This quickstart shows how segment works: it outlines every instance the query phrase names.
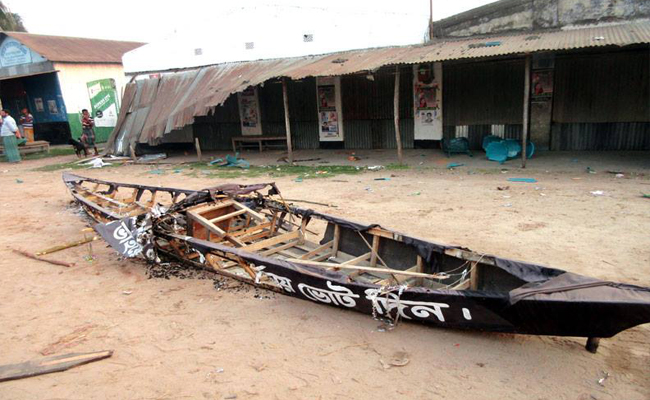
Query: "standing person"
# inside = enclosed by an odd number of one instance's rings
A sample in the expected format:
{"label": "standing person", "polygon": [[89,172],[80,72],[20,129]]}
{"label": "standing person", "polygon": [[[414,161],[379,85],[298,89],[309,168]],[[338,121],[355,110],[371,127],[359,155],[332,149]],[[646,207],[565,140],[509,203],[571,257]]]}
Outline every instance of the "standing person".
{"label": "standing person", "polygon": [[98,154],[98,150],[95,143],[94,122],[87,109],[82,109],[82,131],[81,142],[88,148],[93,147],[96,157]]}
{"label": "standing person", "polygon": [[22,114],[19,120],[19,123],[22,127],[23,135],[27,140],[29,142],[34,142],[34,137],[33,122],[34,120],[32,115],[27,108],[23,108],[21,111]]}
{"label": "standing person", "polygon": [[1,110],[0,114],[3,118],[2,125],[0,129],[0,136],[2,137],[3,141],[5,155],[9,162],[16,163],[21,161],[21,159],[16,139],[21,137],[14,119],[10,115],[8,110]]}

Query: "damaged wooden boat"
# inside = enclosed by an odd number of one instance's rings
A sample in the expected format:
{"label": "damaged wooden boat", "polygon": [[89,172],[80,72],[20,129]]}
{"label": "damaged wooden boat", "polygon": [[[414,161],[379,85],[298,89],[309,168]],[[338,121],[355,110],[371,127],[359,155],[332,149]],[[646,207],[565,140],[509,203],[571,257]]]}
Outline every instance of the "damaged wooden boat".
{"label": "damaged wooden boat", "polygon": [[436,243],[407,235],[373,224],[364,224],[287,204],[274,184],[244,185],[224,185],[202,190],[190,190],[110,182],[65,173],[62,178],[77,202],[98,223],[95,228],[109,244],[125,256],[142,255],[155,262],[162,258],[173,259],[254,285],[310,301],[362,312],[393,324],[402,319],[444,327],[508,333],[588,337],[587,349],[595,353],[600,338],[611,337],[622,331],[650,321],[650,288],[601,280],[539,265],[477,253],[461,247]]}

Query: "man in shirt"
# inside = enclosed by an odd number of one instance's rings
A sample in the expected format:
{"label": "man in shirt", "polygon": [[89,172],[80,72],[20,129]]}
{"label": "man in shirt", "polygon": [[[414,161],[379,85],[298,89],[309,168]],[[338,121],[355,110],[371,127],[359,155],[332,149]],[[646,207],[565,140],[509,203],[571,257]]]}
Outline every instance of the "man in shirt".
{"label": "man in shirt", "polygon": [[4,148],[4,152],[9,162],[20,162],[21,159],[16,139],[21,137],[14,119],[10,115],[8,110],[1,110],[0,114],[2,117],[2,126],[0,129],[0,136],[2,137]]}
{"label": "man in shirt", "polygon": [[98,150],[95,143],[94,122],[87,109],[82,109],[82,131],[81,142],[87,147],[94,147],[95,156],[99,155],[98,154]]}
{"label": "man in shirt", "polygon": [[19,120],[19,124],[21,125],[22,129],[23,137],[27,138],[28,142],[33,142],[34,140],[33,122],[34,120],[32,115],[27,108],[23,108],[21,111],[22,114]]}

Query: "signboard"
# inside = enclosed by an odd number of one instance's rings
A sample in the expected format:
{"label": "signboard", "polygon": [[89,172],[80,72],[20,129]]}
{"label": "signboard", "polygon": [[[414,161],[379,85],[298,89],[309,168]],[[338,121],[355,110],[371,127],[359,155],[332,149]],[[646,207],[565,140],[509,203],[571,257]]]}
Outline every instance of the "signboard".
{"label": "signboard", "polygon": [[10,38],[6,38],[0,46],[0,67],[6,67],[23,64],[27,64],[32,62],[31,50],[15,39]]}
{"label": "signboard", "polygon": [[242,135],[262,135],[258,94],[257,87],[250,87],[238,94],[238,100],[239,106]]}
{"label": "signboard", "polygon": [[86,83],[88,90],[91,106],[91,114],[94,119],[95,127],[115,127],[117,123],[118,109],[118,96],[114,79],[104,79]]}
{"label": "signboard", "polygon": [[340,78],[336,77],[325,77],[323,78],[317,78],[317,99],[319,123],[319,135],[320,141],[343,141],[343,129],[341,117]]}
{"label": "signboard", "polygon": [[414,66],[414,76],[413,80],[414,90],[414,140],[442,140],[442,65],[439,63],[432,64],[422,64]]}

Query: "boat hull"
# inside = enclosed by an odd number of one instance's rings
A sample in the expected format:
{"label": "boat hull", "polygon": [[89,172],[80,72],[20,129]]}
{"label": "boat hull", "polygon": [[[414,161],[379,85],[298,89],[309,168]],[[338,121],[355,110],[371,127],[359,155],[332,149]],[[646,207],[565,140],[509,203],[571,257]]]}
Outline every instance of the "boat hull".
{"label": "boat hull", "polygon": [[[267,278],[285,295],[317,303],[355,311],[392,321],[412,321],[445,328],[524,334],[587,337],[611,337],[624,330],[650,321],[650,293],[643,293],[638,302],[619,302],[524,299],[512,304],[509,294],[483,291],[435,290],[415,287],[409,288],[392,287],[387,290],[375,285],[349,281],[346,275],[333,271],[325,271],[244,251],[197,239],[166,234],[160,231],[159,236],[183,241],[186,245],[203,254],[213,253],[227,259],[240,259],[253,266],[261,278]],[[205,264],[162,251],[191,266],[205,269]],[[218,274],[223,271],[207,267]]]}

